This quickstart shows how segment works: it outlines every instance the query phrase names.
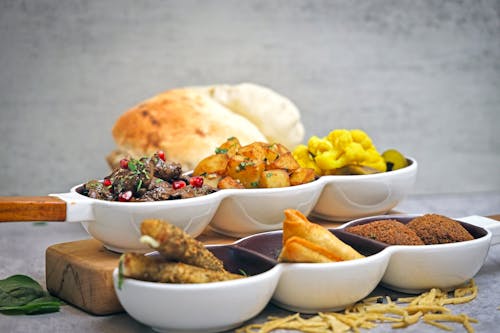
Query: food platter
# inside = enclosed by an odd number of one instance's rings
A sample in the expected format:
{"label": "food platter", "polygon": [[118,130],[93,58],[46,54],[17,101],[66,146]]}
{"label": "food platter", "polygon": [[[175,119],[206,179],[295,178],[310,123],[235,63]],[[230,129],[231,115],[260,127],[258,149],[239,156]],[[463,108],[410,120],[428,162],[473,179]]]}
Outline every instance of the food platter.
{"label": "food platter", "polygon": [[[283,218],[283,209],[294,208],[306,215],[313,214],[327,220],[342,221],[389,212],[411,189],[417,176],[417,161],[408,156],[409,166],[395,171],[368,175],[342,176],[323,176],[310,183],[280,188],[236,189],[225,189],[203,196],[185,199],[148,202],[120,202],[95,199],[81,194],[82,184],[76,185],[67,193],[52,194],[51,198],[62,204],[64,211],[62,220],[68,222],[81,222],[90,235],[103,243],[106,248],[118,252],[133,250],[147,251],[147,247],[139,242],[139,224],[146,218],[163,219],[180,227],[193,236],[198,236],[209,226],[219,233],[234,237],[241,237],[260,232],[280,229]],[[18,211],[22,211],[33,202],[23,202],[23,198],[11,197],[2,204],[16,204],[14,208]],[[15,221],[16,216],[11,215],[7,221]],[[30,217],[22,216],[29,221]]]}
{"label": "food platter", "polygon": [[[414,294],[433,287],[439,287],[445,290],[454,288],[473,278],[483,264],[491,245],[500,243],[500,226],[497,221],[477,216],[473,216],[459,219],[460,224],[474,235],[474,240],[450,244],[414,246],[392,246],[382,245],[368,239],[350,235],[344,230],[347,225],[367,223],[376,219],[395,218],[402,221],[407,221],[414,216],[401,215],[397,216],[380,216],[360,219],[330,231],[345,242],[364,254],[365,258],[350,261],[319,264],[315,263],[279,263],[276,259],[281,248],[282,231],[272,231],[249,236],[228,245],[220,245],[209,247],[232,270],[243,268],[256,272],[247,266],[249,262],[258,263],[263,270],[242,280],[207,283],[197,286],[188,286],[146,282],[126,278],[120,288],[118,270],[114,272],[115,290],[126,311],[134,318],[152,327],[157,331],[178,330],[214,330],[238,325],[253,316],[249,308],[262,310],[268,301],[288,310],[309,313],[328,311],[337,311],[364,298],[374,290],[379,283],[388,288]],[[218,294],[223,300],[236,284],[239,290],[234,295],[233,308],[224,312],[234,314],[233,322],[213,322],[217,310],[207,305]],[[151,299],[144,296],[151,294],[159,308],[169,308],[176,304],[196,304],[187,312],[180,308],[150,317],[146,313],[146,305]],[[246,299],[247,294],[257,292],[249,286],[262,281],[259,292],[268,295]],[[190,320],[193,315],[201,319],[194,328]],[[248,286],[241,283],[247,279]],[[185,287],[186,293],[179,292]],[[428,260],[430,254],[434,260]],[[198,287],[198,292],[191,292]]]}

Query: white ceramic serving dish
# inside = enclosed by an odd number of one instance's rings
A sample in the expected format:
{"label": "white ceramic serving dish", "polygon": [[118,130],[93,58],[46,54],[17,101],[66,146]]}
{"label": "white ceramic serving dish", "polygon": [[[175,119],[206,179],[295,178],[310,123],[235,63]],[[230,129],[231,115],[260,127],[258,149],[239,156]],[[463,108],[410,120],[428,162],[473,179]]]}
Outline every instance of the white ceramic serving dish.
{"label": "white ceramic serving dish", "polygon": [[274,230],[281,229],[284,218],[284,209],[291,208],[298,210],[307,215],[311,212],[318,199],[321,194],[321,189],[322,183],[318,180],[313,182],[290,187],[262,189],[229,189],[216,192],[221,195],[222,199],[218,208],[210,223],[210,227],[219,233],[234,237],[243,237],[257,233]]}
{"label": "white ceramic serving dish", "polygon": [[[490,246],[500,243],[500,222],[478,216],[471,216],[458,219],[462,224],[475,238],[474,240],[445,244],[411,246],[395,245],[390,246],[371,240],[366,240],[374,243],[378,243],[385,248],[382,252],[386,252],[391,258],[381,281],[383,285],[391,289],[408,293],[419,293],[432,288],[451,289],[463,284],[474,276],[482,266],[487,256]],[[342,226],[339,230],[343,230],[349,226],[367,223],[372,221],[386,219],[395,219],[405,224],[418,215],[387,215],[385,216],[376,216],[353,221]],[[354,237],[364,238],[359,236]]]}
{"label": "white ceramic serving dish", "polygon": [[236,272],[240,269],[253,275],[242,279],[219,282],[195,284],[175,284],[147,282],[125,278],[121,287],[118,286],[118,268],[113,273],[115,291],[120,302],[129,315],[138,321],[151,327],[157,332],[215,332],[228,330],[237,326],[261,312],[268,303],[272,296],[278,282],[280,267],[257,255],[249,255],[243,250],[227,248],[219,248],[218,252],[225,256],[225,266],[233,264],[232,270]]}
{"label": "white ceramic serving dish", "polygon": [[393,171],[368,175],[335,176],[324,176],[319,179],[323,186],[322,193],[311,214],[327,220],[336,221],[346,221],[364,217],[384,214],[388,212],[398,204],[412,189],[416,180],[418,166],[416,160],[410,157],[406,157],[409,163],[407,167]]}
{"label": "white ceramic serving dish", "polygon": [[[411,190],[417,173],[417,162],[409,157],[410,165],[404,169],[372,175],[340,176],[324,176],[310,183],[290,187],[262,189],[225,189],[203,196],[186,199],[149,202],[117,202],[90,198],[79,193],[82,184],[72,187],[68,193],[52,194],[51,196],[62,200],[66,208],[65,222],[81,222],[90,235],[103,243],[105,247],[116,252],[133,251],[148,251],[147,247],[139,242],[140,234],[139,226],[144,219],[151,218],[163,219],[181,228],[194,237],[198,236],[209,224],[216,232],[235,237],[242,237],[256,233],[281,229],[284,216],[283,211],[288,208],[299,210],[306,216],[312,213],[328,220],[342,220],[388,212]],[[13,197],[16,205],[25,199]],[[26,217],[24,212],[16,216]],[[24,202],[29,206],[32,202]]]}
{"label": "white ceramic serving dish", "polygon": [[[125,278],[122,288],[118,288],[118,272],[114,272],[115,291],[124,308],[133,318],[160,331],[184,332],[189,330],[207,332],[227,329],[238,326],[261,311],[269,300],[279,306],[292,311],[311,313],[340,310],[368,296],[380,282],[391,289],[415,293],[435,287],[450,289],[467,281],[475,275],[484,262],[490,245],[500,243],[500,222],[477,216],[461,219],[469,223],[461,223],[476,236],[475,240],[451,244],[416,246],[390,246],[346,232],[343,227],[330,230],[339,238],[365,255],[365,258],[343,262],[319,264],[309,263],[278,263],[276,259],[281,249],[282,231],[272,231],[249,236],[229,245],[208,246],[224,263],[227,269],[234,272],[242,269],[251,276],[241,280],[191,285],[167,284],[146,282]],[[388,215],[355,221],[360,223],[388,217]],[[397,216],[397,219],[408,219],[414,216]]]}
{"label": "white ceramic serving dish", "polygon": [[390,258],[381,252],[366,258],[343,262],[314,264],[308,263],[282,263],[281,277],[272,299],[273,303],[281,307],[294,312],[309,313],[336,311],[341,310],[368,296],[378,284],[384,273]]}

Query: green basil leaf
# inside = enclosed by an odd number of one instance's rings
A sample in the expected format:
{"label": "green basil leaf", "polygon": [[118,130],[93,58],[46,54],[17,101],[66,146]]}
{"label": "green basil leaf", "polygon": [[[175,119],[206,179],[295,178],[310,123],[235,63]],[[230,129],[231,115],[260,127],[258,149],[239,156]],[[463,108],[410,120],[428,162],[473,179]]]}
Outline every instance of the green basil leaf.
{"label": "green basil leaf", "polygon": [[62,303],[58,298],[51,296],[43,290],[39,283],[27,276],[23,275],[14,275],[0,281],[0,312],[7,314],[35,314],[59,311],[59,308]]}
{"label": "green basil leaf", "polygon": [[16,306],[25,304],[44,295],[45,294],[41,286],[36,281],[29,277],[24,275],[14,275],[12,276],[0,281],[0,306]]}

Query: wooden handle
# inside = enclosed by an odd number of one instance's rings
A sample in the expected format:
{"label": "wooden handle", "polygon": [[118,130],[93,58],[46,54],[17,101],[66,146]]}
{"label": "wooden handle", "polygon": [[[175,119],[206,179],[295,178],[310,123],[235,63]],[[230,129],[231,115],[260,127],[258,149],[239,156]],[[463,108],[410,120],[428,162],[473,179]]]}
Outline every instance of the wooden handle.
{"label": "wooden handle", "polygon": [[27,221],[65,221],[66,217],[66,202],[56,197],[48,196],[37,196],[33,197],[19,196],[13,196],[9,197],[0,197],[0,222]]}

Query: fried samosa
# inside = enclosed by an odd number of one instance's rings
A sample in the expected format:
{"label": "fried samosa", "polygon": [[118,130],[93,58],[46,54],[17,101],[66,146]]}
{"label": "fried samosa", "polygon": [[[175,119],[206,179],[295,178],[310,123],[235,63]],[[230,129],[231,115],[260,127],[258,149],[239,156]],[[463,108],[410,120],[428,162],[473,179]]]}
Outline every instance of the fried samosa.
{"label": "fried samosa", "polygon": [[333,253],[316,244],[302,238],[296,236],[292,236],[285,243],[278,259],[281,262],[291,262],[314,263],[323,263],[335,261],[339,261],[343,260]]}
{"label": "fried samosa", "polygon": [[317,224],[311,222],[299,211],[291,209],[284,210],[285,218],[283,225],[283,248],[279,259],[283,261],[300,262],[326,262],[350,260],[365,257],[348,245],[343,242],[327,229]]}

